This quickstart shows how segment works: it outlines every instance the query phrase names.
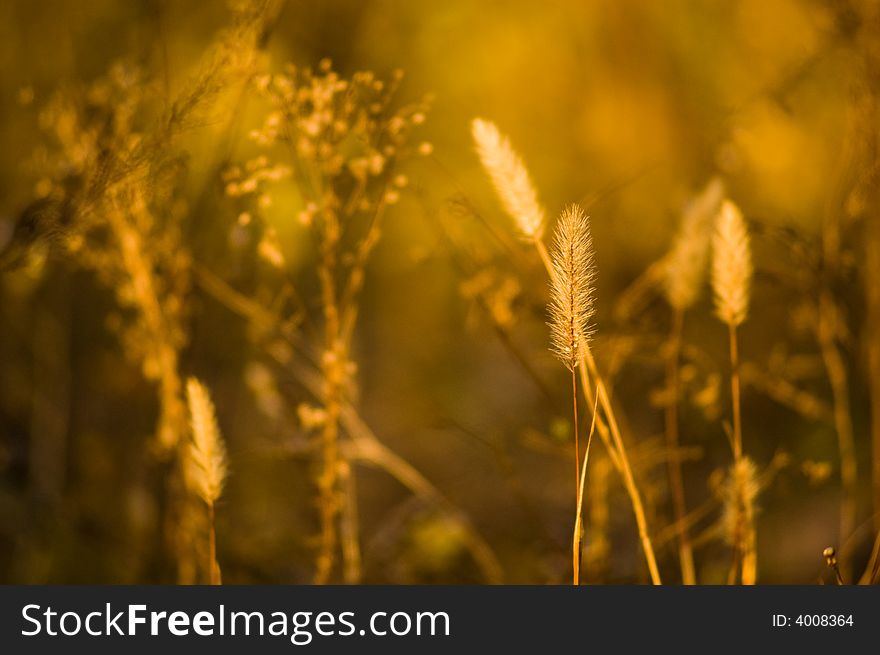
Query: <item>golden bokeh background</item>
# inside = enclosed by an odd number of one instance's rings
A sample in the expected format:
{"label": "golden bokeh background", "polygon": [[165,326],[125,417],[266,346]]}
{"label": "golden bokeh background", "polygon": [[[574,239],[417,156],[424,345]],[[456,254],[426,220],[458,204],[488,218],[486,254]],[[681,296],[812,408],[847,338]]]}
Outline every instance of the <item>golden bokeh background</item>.
{"label": "golden bokeh background", "polygon": [[[830,579],[821,551],[831,544],[846,552],[850,578],[866,568],[874,540],[871,439],[880,373],[871,369],[873,280],[867,268],[877,224],[878,10],[873,1],[745,0],[737,2],[576,0],[518,1],[288,0],[267,29],[256,67],[279,72],[287,62],[316,69],[325,57],[343,79],[366,69],[385,81],[402,69],[397,106],[428,99],[429,108],[413,139],[431,144],[430,154],[399,163],[408,182],[383,219],[381,240],[370,257],[350,357],[355,368],[348,397],[371,432],[429,482],[432,491],[417,495],[380,467],[353,462],[364,583],[563,582],[569,578],[571,532],[570,417],[568,376],[549,351],[546,311],[547,278],[535,253],[518,239],[475,153],[469,124],[476,116],[495,121],[522,157],[552,221],[572,201],[590,213],[598,272],[595,352],[621,416],[665,582],[679,581],[663,436],[664,345],[671,316],[658,287],[643,274],[668,251],[687,201],[718,176],[752,230],[755,267],[750,317],[739,332],[744,371],[743,425],[745,449],[762,473],[757,524],[759,582],[808,583]],[[167,468],[151,447],[157,419],[156,393],[113,332],[120,315],[112,292],[89,270],[39,236],[22,266],[2,272],[0,291],[0,582],[155,582],[176,580],[164,538],[168,512]],[[294,372],[266,354],[253,330],[195,278],[186,297],[181,376],[196,375],[211,389],[229,456],[229,480],[216,511],[217,559],[229,583],[309,582],[314,574],[317,526],[314,455],[303,410],[320,407]],[[157,106],[189,85],[236,9],[222,2],[20,0],[0,4],[0,245],[13,243],[16,220],[41,191],[41,162],[52,155],[39,117],[57,92],[79,93],[122,60],[140,69]],[[176,209],[184,246],[198,265],[254,302],[280,308],[278,278],[289,281],[307,310],[301,336],[308,343],[322,325],[314,245],[299,217],[308,202],[289,179],[273,186],[261,219],[276,232],[282,266],[253,265],[259,253],[240,242],[242,205],[223,191],[224,172],[262,152],[249,136],[266,118],[267,104],[245,81],[235,78],[183,132],[173,146],[183,155]],[[725,582],[731,554],[721,532],[720,485],[731,463],[724,425],[729,415],[727,330],[713,315],[709,287],[685,320],[687,394],[680,414],[686,490],[693,511],[698,580]],[[588,482],[584,582],[647,582],[628,498],[600,443],[594,443]],[[841,490],[837,411],[847,412],[856,446],[858,520],[852,535],[838,535]],[[835,299],[833,346],[847,378],[842,408],[816,328],[819,298],[825,290]],[[840,239],[829,246],[829,223]]]}

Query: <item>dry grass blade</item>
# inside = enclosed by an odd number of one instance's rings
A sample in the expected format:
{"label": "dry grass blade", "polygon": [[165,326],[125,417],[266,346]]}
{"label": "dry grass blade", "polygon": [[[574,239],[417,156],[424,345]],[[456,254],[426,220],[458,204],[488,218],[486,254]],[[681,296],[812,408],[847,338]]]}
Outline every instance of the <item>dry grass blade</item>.
{"label": "dry grass blade", "polygon": [[598,388],[596,394],[596,400],[594,403],[590,428],[588,435],[583,462],[579,478],[579,482],[573,540],[573,547],[574,577],[575,585],[579,584],[580,576],[581,551],[583,539],[583,522],[582,517],[585,486],[590,449],[593,435],[595,431],[597,415],[598,415]]}
{"label": "dry grass blade", "polygon": [[754,502],[758,487],[752,483],[754,479],[754,465],[743,454],[738,343],[737,328],[747,317],[752,269],[748,232],[741,211],[730,201],[725,199],[719,212],[713,237],[713,262],[712,279],[717,315],[728,327],[731,374],[731,393],[733,424],[732,442],[734,459],[730,491],[733,499],[729,505],[733,529],[730,534],[733,540],[735,556],[731,582],[735,580],[736,568],[741,567],[741,584],[755,584],[757,569],[757,557],[755,547]]}
{"label": "dry grass blade", "polygon": [[483,166],[489,175],[506,211],[513,217],[523,236],[529,239],[539,239],[543,232],[545,217],[544,211],[537,198],[537,193],[529,175],[520,157],[513,149],[507,137],[501,134],[493,122],[481,119],[474,119],[472,123],[472,134]]}
{"label": "dry grass blade", "polygon": [[595,270],[592,242],[588,218],[580,207],[571,204],[561,215],[556,229],[553,254],[554,277],[551,287],[551,300],[549,305],[552,350],[570,371],[575,370],[583,356],[591,331],[589,322],[594,313],[593,286]]}
{"label": "dry grass blade", "polygon": [[[606,419],[599,415],[596,427],[600,437],[605,444],[612,462],[619,473],[631,503],[645,557],[653,584],[658,585],[662,583],[652,545],[640,492],[633,476],[629,460],[612,405],[588,344],[584,343],[584,357],[577,366],[582,385],[582,391],[587,402],[591,405],[595,402],[589,380],[592,375],[598,389],[598,401]],[[549,254],[542,240],[534,238],[533,243],[551,280],[555,281],[557,276]]]}
{"label": "dry grass blade", "polygon": [[[549,308],[551,335],[551,348],[571,373],[572,406],[575,454],[575,499],[580,495],[580,481],[579,464],[580,458],[577,395],[577,368],[587,348],[590,327],[589,322],[594,310],[592,282],[595,274],[588,216],[576,205],[571,205],[561,215],[556,229],[553,259],[553,270]],[[575,586],[579,581],[580,533],[576,527],[573,570]]]}
{"label": "dry grass blade", "polygon": [[[541,238],[543,230],[544,213],[537,201],[537,194],[522,162],[505,137],[501,135],[494,124],[477,118],[472,125],[472,131],[481,159],[508,211],[516,219],[521,234],[532,242],[553,284],[557,281],[558,276],[553,262]],[[646,561],[654,584],[660,584],[661,580],[652,547],[640,494],[635,483],[611,403],[587,343],[585,339],[579,346],[583,348],[584,356],[577,365],[583,385],[583,392],[591,405],[594,401],[588,379],[589,374],[595,378],[598,389],[597,398],[607,418],[608,426],[601,417],[597,419],[597,430],[608,448],[609,453],[622,478],[631,501]],[[573,369],[573,389],[576,389],[576,376]],[[577,457],[576,462],[576,481],[579,475]],[[573,406],[575,416],[577,404],[575,399]]]}

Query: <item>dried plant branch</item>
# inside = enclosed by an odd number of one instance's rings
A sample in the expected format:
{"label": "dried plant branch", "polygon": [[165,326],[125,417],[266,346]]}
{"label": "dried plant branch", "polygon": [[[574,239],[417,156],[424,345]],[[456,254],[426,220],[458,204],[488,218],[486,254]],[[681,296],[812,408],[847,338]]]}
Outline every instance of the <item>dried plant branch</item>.
{"label": "dried plant branch", "polygon": [[328,208],[324,213],[324,227],[322,231],[321,258],[319,264],[319,275],[324,316],[324,350],[321,361],[324,380],[322,398],[325,414],[321,435],[322,451],[322,469],[318,479],[320,519],[320,542],[314,580],[316,584],[325,584],[329,579],[334,564],[337,535],[336,521],[341,503],[338,488],[338,473],[340,465],[338,446],[339,434],[338,430],[339,414],[345,378],[346,353],[341,338],[340,311],[337,298],[336,285],[338,258],[338,245],[342,230],[334,211]]}
{"label": "dried plant branch", "polygon": [[138,187],[127,189],[114,188],[110,196],[111,209],[106,214],[107,220],[118,244],[121,265],[129,279],[133,302],[140,312],[151,350],[147,355],[153,366],[153,377],[158,378],[160,417],[156,438],[162,453],[169,454],[180,442],[185,429],[185,412],[182,399],[183,385],[178,372],[178,364],[180,343],[172,336],[180,329],[171,323],[163,307],[159,289],[161,285],[156,277],[155,266],[148,253],[143,234],[137,229],[136,225],[152,221],[146,200]]}
{"label": "dried plant branch", "polygon": [[[315,583],[329,583],[341,547],[343,570],[348,576],[360,568],[358,552],[352,547],[357,538],[347,537],[347,545],[340,540],[340,521],[352,528],[355,511],[344,517],[345,506],[352,510],[354,485],[343,485],[339,472],[345,468],[338,416],[355,369],[348,356],[358,314],[357,298],[364,284],[366,264],[381,235],[380,222],[387,206],[395,203],[408,180],[396,171],[397,163],[414,152],[408,146],[410,130],[425,121],[424,104],[392,109],[391,100],[403,73],[396,71],[389,85],[365,70],[342,80],[325,58],[316,70],[288,66],[285,73],[256,76],[255,85],[271,105],[261,128],[251,132],[251,138],[263,147],[282,146],[284,164],[272,164],[268,153],[228,172],[226,194],[235,197],[257,195],[257,210],[263,197],[271,199],[261,187],[292,176],[304,205],[296,218],[309,229],[317,249],[317,271],[323,327],[320,339],[320,368],[323,375],[320,430],[321,454],[317,479],[320,532],[316,560]],[[280,247],[273,247],[269,262],[278,269],[286,266]],[[430,144],[419,145],[418,154],[430,153]]]}
{"label": "dried plant branch", "polygon": [[579,485],[579,426],[577,406],[577,380],[575,372],[589,337],[590,328],[589,321],[594,312],[592,283],[595,275],[588,217],[575,204],[563,212],[556,228],[553,259],[554,273],[551,289],[549,309],[551,336],[551,348],[571,373],[575,458],[575,499]]}

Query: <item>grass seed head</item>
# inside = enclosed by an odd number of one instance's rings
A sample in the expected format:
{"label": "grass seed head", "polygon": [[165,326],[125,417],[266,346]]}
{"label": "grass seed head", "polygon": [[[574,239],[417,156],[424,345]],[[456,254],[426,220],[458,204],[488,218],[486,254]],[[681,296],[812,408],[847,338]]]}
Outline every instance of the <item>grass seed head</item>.
{"label": "grass seed head", "polygon": [[713,178],[699,195],[689,202],[682,215],[678,231],[670,251],[665,260],[664,292],[668,302],[675,309],[683,311],[691,307],[698,299],[704,282],[708,261],[710,240],[714,218],[717,214],[723,198],[724,188],[720,178]]}
{"label": "grass seed head", "polygon": [[479,118],[472,121],[472,134],[482,164],[488,174],[505,209],[514,219],[522,235],[528,239],[538,239],[542,236],[545,220],[545,213],[539,202],[535,188],[521,158],[513,149],[507,137],[501,134],[494,123]]}
{"label": "grass seed head", "polygon": [[226,450],[217,425],[215,410],[208,391],[204,385],[195,378],[191,377],[187,381],[187,395],[192,431],[192,440],[188,445],[186,461],[186,477],[194,491],[209,505],[213,505],[221,495],[227,474],[227,461]]}
{"label": "grass seed head", "polygon": [[595,266],[589,218],[578,205],[570,205],[561,214],[555,233],[552,259],[554,272],[551,288],[551,299],[549,307],[551,335],[551,349],[569,370],[574,370],[582,356],[592,330],[590,320],[594,313],[594,290]]}

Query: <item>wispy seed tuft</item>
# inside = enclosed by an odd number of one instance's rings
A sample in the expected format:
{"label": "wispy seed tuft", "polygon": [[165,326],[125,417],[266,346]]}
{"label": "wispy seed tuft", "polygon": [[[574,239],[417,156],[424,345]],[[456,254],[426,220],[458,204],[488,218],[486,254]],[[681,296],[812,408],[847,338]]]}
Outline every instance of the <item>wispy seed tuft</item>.
{"label": "wispy seed tuft", "polygon": [[748,231],[741,212],[732,201],[725,200],[722,204],[716,220],[715,229],[712,242],[713,254],[712,281],[717,315],[724,323],[736,327],[747,318],[752,268]]}
{"label": "wispy seed tuft", "polygon": [[691,307],[698,299],[704,283],[709,256],[709,248],[714,218],[718,213],[723,198],[724,188],[722,181],[718,178],[713,178],[701,192],[689,202],[682,215],[678,231],[670,251],[665,260],[664,292],[668,302],[675,309],[683,311]]}
{"label": "wispy seed tuft", "polygon": [[524,237],[528,239],[539,239],[544,231],[545,213],[539,202],[535,188],[521,158],[513,149],[507,137],[502,135],[494,123],[479,118],[472,121],[472,135],[483,166],[487,172],[505,209],[516,222],[517,226]]}
{"label": "wispy seed tuft", "polygon": [[562,212],[555,233],[552,257],[554,272],[551,288],[551,299],[549,307],[551,335],[551,349],[569,370],[574,370],[578,365],[591,333],[590,320],[594,313],[594,292],[595,266],[589,218],[578,205],[572,204]]}

